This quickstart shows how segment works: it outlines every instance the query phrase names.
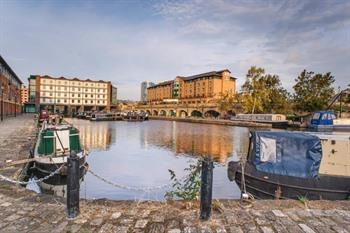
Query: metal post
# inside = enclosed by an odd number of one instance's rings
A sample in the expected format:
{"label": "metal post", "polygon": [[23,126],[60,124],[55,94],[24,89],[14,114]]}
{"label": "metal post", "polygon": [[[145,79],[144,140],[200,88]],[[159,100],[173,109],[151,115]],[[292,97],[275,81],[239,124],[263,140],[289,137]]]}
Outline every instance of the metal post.
{"label": "metal post", "polygon": [[202,162],[201,183],[200,204],[200,219],[204,220],[208,220],[210,218],[211,214],[212,194],[213,173],[213,162],[210,157],[206,157]]}
{"label": "metal post", "polygon": [[67,211],[67,215],[68,219],[73,219],[78,216],[79,212],[79,188],[80,190],[79,177],[80,173],[79,168],[79,160],[75,152],[73,150],[67,160]]}

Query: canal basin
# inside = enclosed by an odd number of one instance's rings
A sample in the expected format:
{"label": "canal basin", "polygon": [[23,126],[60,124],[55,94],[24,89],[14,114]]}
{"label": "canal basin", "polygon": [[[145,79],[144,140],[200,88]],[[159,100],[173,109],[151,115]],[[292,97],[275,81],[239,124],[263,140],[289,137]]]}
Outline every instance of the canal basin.
{"label": "canal basin", "polygon": [[[109,122],[93,122],[76,119],[67,120],[80,130],[81,144],[90,152],[87,160],[92,171],[113,183],[135,187],[147,187],[161,186],[170,182],[170,174],[168,169],[173,170],[179,178],[185,175],[184,169],[198,160],[205,156],[211,156],[215,162],[214,174],[213,197],[223,199],[238,199],[240,195],[239,187],[233,182],[229,182],[227,175],[227,163],[232,160],[237,160],[239,155],[247,152],[249,128],[240,127],[201,124],[182,122],[153,120],[141,122],[127,122],[123,121]],[[164,200],[164,194],[168,189],[155,190],[150,192],[134,191],[117,188],[98,179],[88,172],[81,184],[81,197],[89,199],[107,198],[114,200]]]}

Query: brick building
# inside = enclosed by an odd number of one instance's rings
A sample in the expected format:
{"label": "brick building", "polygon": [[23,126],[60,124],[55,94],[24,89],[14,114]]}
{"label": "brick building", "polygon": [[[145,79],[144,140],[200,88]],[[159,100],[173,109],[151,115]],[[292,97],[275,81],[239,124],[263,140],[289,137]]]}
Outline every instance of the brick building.
{"label": "brick building", "polygon": [[236,78],[231,77],[231,72],[227,69],[219,71],[213,71],[209,72],[186,77],[180,76],[176,77],[175,80],[172,80],[159,83],[151,87],[147,88],[147,102],[155,104],[159,103],[163,103],[167,101],[176,100],[180,104],[186,104],[209,103],[215,101],[223,93],[229,92],[233,94],[236,93]]}
{"label": "brick building", "polygon": [[81,80],[77,78],[70,79],[64,77],[56,78],[48,76],[33,75],[29,77],[29,102],[34,103],[37,111],[41,109],[47,109],[52,112],[60,112],[66,114],[70,114],[74,112],[89,111],[109,111],[112,103],[116,98],[116,93],[117,89],[108,81],[95,81],[87,79],[88,80]]}
{"label": "brick building", "polygon": [[21,97],[20,90],[22,82],[16,74],[6,62],[0,54],[0,117],[2,121],[6,117],[11,116],[15,116],[21,113]]}

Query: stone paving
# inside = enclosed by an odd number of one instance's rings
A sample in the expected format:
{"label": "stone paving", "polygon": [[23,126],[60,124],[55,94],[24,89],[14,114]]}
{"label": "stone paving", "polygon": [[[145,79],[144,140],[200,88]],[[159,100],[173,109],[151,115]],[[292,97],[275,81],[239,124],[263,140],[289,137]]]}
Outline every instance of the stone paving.
{"label": "stone paving", "polygon": [[80,207],[81,213],[75,220],[67,220],[66,213],[65,200],[61,198],[43,194],[39,195],[17,187],[10,185],[0,190],[0,232],[101,232],[115,232],[120,233],[139,232],[195,233],[208,232],[225,233],[258,232],[269,233],[276,232],[287,233],[340,232],[345,233],[350,232],[350,201],[310,201],[307,208],[300,202],[291,200],[281,201],[256,201],[249,205],[245,205],[239,201],[215,200],[213,207],[212,218],[208,221],[199,221],[199,202],[174,201],[166,202],[147,202],[98,200],[94,201],[81,200]]}
{"label": "stone paving", "polygon": [[[292,200],[282,200],[268,201],[260,200],[250,203],[244,203],[232,200],[214,200],[212,216],[209,221],[199,221],[199,203],[182,201],[152,202],[94,200],[96,201],[80,200],[80,214],[75,220],[67,220],[66,215],[65,199],[45,194],[37,194],[22,188],[0,181],[0,232],[82,232],[101,232],[134,233],[148,232],[159,233],[163,232],[170,233],[197,233],[206,232],[227,233],[255,232],[270,233],[274,232],[291,233],[337,232],[350,233],[350,201],[311,201],[306,204]],[[7,120],[5,124],[0,123],[0,173],[15,177],[21,167],[4,168],[5,160],[10,159],[14,160],[27,157],[35,132],[31,116],[22,116],[15,119]]]}

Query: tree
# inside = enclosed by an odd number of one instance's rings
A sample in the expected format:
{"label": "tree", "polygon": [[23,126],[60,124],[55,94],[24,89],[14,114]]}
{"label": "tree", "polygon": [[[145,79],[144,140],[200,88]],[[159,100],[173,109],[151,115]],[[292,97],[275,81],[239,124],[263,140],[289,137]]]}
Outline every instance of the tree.
{"label": "tree", "polygon": [[289,94],[282,86],[278,75],[265,74],[265,70],[263,68],[252,66],[248,71],[246,76],[246,80],[242,87],[241,101],[243,106],[244,111],[248,113],[284,113],[288,111]]}
{"label": "tree", "polygon": [[327,107],[328,103],[334,95],[335,91],[332,85],[335,81],[334,75],[333,77],[330,72],[325,74],[315,73],[311,71],[310,72],[303,70],[299,76],[295,79],[296,83],[293,87],[294,91],[293,100],[295,104],[296,111],[301,112],[312,112],[323,109]]}
{"label": "tree", "polygon": [[235,94],[231,92],[224,92],[226,93],[221,93],[219,98],[218,101],[218,107],[220,111],[228,113],[229,112],[234,112],[237,104],[237,98],[236,94]]}

